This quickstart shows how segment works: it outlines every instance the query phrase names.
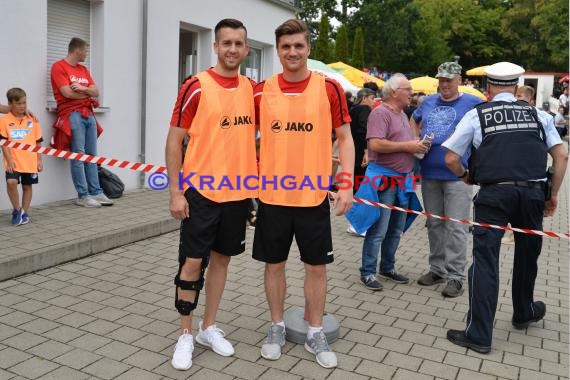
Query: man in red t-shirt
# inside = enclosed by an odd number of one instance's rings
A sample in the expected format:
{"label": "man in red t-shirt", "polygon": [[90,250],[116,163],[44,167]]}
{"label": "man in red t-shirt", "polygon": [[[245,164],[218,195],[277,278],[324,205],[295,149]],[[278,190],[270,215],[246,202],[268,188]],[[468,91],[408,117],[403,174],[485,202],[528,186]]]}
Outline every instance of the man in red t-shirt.
{"label": "man in red t-shirt", "polygon": [[[57,119],[54,125],[56,132],[65,134],[70,139],[70,151],[92,155],[97,155],[97,146],[98,126],[93,113],[93,106],[97,104],[96,99],[99,95],[99,91],[88,70],[81,62],[85,61],[88,50],[87,42],[74,36],[70,42],[68,48],[68,56],[54,63],[51,70],[51,80],[54,97],[57,103]],[[78,206],[91,207],[110,206],[114,202],[105,196],[99,184],[98,171],[96,164],[75,160],[70,160],[72,179],[79,197],[75,202]]]}

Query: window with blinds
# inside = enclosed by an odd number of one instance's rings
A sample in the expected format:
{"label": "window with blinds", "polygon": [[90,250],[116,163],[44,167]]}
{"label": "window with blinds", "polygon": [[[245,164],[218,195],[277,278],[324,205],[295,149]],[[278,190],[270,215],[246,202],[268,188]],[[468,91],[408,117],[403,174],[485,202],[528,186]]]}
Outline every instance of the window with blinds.
{"label": "window with blinds", "polygon": [[240,66],[240,73],[249,77],[256,82],[260,81],[262,77],[262,70],[263,50],[264,49],[250,46],[249,52],[247,56],[243,62]]}
{"label": "window with blinds", "polygon": [[[91,3],[87,0],[47,0],[47,81],[46,85],[49,104],[55,102],[52,91],[50,75],[51,67],[53,63],[67,56],[68,45],[72,37],[78,37],[90,43],[91,33]],[[90,55],[88,54],[86,62],[82,63],[87,67],[90,68]]]}

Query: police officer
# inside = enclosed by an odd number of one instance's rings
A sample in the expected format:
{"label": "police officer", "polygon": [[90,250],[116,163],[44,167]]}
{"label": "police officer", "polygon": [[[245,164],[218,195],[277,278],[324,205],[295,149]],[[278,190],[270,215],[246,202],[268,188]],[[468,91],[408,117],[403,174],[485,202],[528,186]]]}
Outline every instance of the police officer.
{"label": "police officer", "polygon": [[[514,227],[542,230],[544,216],[552,216],[557,206],[557,195],[566,170],[568,155],[555,129],[552,117],[514,98],[519,76],[524,73],[523,67],[507,62],[500,62],[486,68],[488,88],[492,101],[480,105],[468,112],[459,123],[455,132],[443,145],[448,151],[445,158],[446,165],[456,175],[467,183],[475,183],[481,186],[474,200],[474,217],[476,222],[506,226],[508,222]],[[473,233],[473,262],[469,270],[469,307],[466,330],[448,330],[447,337],[452,343],[483,353],[488,353],[491,349],[493,323],[497,305],[499,286],[499,252],[503,230],[475,226]],[[545,317],[546,308],[544,302],[532,300],[537,272],[537,261],[542,247],[542,236],[515,233],[515,249],[512,284],[513,326],[518,329],[523,329]],[[545,186],[547,153],[552,156],[554,172],[552,180],[552,194],[550,200],[545,201]],[[468,170],[461,164],[461,157],[471,146],[475,149],[472,155]]]}

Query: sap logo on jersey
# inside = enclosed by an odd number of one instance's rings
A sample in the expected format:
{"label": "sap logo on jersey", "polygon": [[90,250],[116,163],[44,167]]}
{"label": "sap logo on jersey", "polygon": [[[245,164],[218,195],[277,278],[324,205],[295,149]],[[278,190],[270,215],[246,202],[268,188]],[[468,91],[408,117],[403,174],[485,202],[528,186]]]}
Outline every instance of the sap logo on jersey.
{"label": "sap logo on jersey", "polygon": [[10,139],[15,140],[22,140],[28,135],[29,131],[26,129],[14,129],[10,130]]}
{"label": "sap logo on jersey", "polygon": [[234,116],[233,123],[232,122],[231,118],[227,116],[222,117],[221,121],[220,122],[220,127],[224,129],[229,129],[232,125],[236,126],[243,125],[253,125],[252,119],[250,115],[245,115],[243,116]]}

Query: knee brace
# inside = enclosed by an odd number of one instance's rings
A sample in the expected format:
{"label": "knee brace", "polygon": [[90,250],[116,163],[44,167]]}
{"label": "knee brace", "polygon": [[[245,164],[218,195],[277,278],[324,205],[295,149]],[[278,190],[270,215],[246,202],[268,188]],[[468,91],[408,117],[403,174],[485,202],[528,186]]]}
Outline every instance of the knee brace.
{"label": "knee brace", "polygon": [[[203,258],[201,264],[200,276],[198,280],[194,281],[188,281],[180,279],[180,275],[182,268],[183,262],[181,262],[179,266],[179,270],[174,280],[174,284],[176,285],[175,292],[175,307],[181,315],[187,316],[197,307],[200,291],[203,287],[204,283],[204,276],[205,270],[208,264],[208,258]],[[191,290],[195,291],[195,297],[193,303],[185,300],[179,299],[178,294],[178,288],[185,290]]]}

